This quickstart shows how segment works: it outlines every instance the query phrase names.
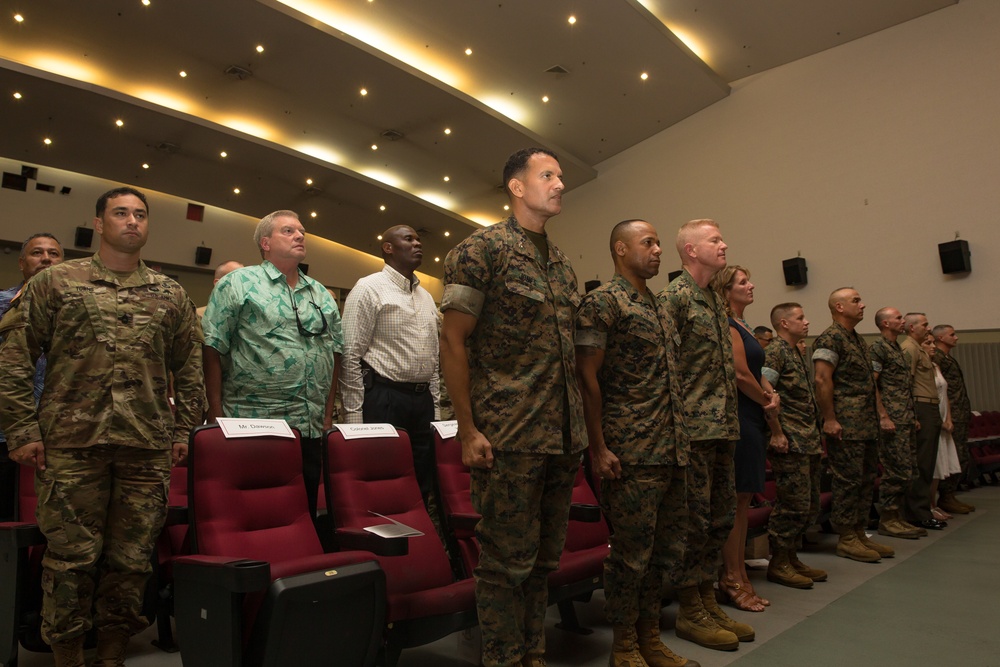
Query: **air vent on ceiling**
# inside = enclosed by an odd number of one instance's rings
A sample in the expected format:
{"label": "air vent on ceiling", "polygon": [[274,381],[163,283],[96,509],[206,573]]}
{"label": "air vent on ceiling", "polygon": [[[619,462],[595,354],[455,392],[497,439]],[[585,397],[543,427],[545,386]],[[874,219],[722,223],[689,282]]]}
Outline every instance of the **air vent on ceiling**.
{"label": "air vent on ceiling", "polygon": [[166,141],[163,141],[156,144],[155,147],[156,150],[169,154],[175,154],[182,150],[180,146],[174,143]]}
{"label": "air vent on ceiling", "polygon": [[545,70],[546,73],[559,74],[568,74],[569,72],[567,69],[560,65],[555,65]]}
{"label": "air vent on ceiling", "polygon": [[229,65],[224,71],[225,75],[233,76],[241,80],[245,80],[252,77],[253,73],[248,69],[235,65]]}
{"label": "air vent on ceiling", "polygon": [[323,190],[315,185],[310,185],[312,186],[307,187],[305,191],[306,194],[312,196],[317,196],[323,193]]}
{"label": "air vent on ceiling", "polygon": [[392,129],[388,129],[380,133],[380,136],[390,141],[396,141],[404,137],[403,133]]}

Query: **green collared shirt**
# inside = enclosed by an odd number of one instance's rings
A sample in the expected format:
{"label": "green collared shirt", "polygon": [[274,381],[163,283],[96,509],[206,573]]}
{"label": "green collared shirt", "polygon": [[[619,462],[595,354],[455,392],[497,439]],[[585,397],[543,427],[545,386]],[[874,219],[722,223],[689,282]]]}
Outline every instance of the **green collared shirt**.
{"label": "green collared shirt", "polygon": [[813,384],[809,377],[806,360],[799,350],[777,335],[765,349],[765,362],[761,375],[767,379],[780,396],[781,404],[778,418],[782,431],[788,439],[790,452],[804,454],[822,454],[818,408],[816,403]]}
{"label": "green collared shirt", "polygon": [[890,419],[896,424],[911,424],[915,421],[912,390],[912,380],[909,364],[904,356],[899,341],[890,341],[881,336],[869,347],[872,370],[879,375],[877,382],[883,405]]}
{"label": "green collared shirt", "polygon": [[[300,272],[296,287],[290,291],[286,278],[273,264],[266,260],[259,265],[237,269],[221,279],[213,291],[203,318],[206,344],[221,354],[223,374],[222,389],[223,411],[226,417],[284,419],[292,426],[301,430],[303,437],[316,438],[322,435],[326,401],[331,390],[336,356],[344,350],[340,315],[336,302],[322,284]],[[326,320],[326,331],[316,336],[303,335],[298,328],[292,302],[293,294],[299,320],[305,331],[319,333]]]}
{"label": "green collared shirt", "polygon": [[868,440],[877,439],[880,433],[876,404],[876,388],[867,345],[856,331],[850,331],[835,321],[814,341],[812,359],[831,363],[832,368],[834,415],[843,428],[842,439],[847,440]]}

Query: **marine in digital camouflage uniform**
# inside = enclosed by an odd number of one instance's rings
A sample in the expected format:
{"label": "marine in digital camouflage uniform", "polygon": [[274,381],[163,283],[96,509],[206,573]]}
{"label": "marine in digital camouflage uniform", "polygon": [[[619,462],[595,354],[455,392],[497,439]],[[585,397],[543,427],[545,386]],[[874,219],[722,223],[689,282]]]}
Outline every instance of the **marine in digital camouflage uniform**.
{"label": "marine in digital camouflage uniform", "polygon": [[726,246],[714,220],[697,220],[684,224],[678,233],[677,250],[685,270],[658,294],[668,318],[674,324],[673,343],[683,404],[683,421],[690,443],[688,474],[689,522],[685,545],[684,564],[675,589],[680,603],[676,627],[678,636],[711,648],[730,650],[737,648],[739,638],[753,639],[753,629],[742,623],[738,628],[715,604],[713,585],[721,559],[721,549],[734,525],[736,500],[733,460],[735,444],[739,437],[736,379],[730,330],[724,305],[707,285],[713,276],[724,267]]}
{"label": "marine in digital camouflage uniform", "polygon": [[447,254],[443,294],[442,367],[456,415],[464,462],[472,467],[472,497],[481,518],[476,530],[482,551],[475,573],[477,605],[483,640],[483,663],[486,667],[544,664],[544,619],[547,606],[547,575],[557,568],[564,542],[574,481],[586,443],[581,399],[575,375],[574,318],[580,301],[576,278],[567,257],[544,236],[544,222],[561,211],[562,179],[557,157],[541,149],[526,149],[511,156],[503,172],[514,215],[496,225],[476,231]]}
{"label": "marine in digital camouflage uniform", "polygon": [[804,316],[801,305],[790,302],[773,307],[770,319],[776,335],[765,351],[765,361],[762,373],[781,398],[781,408],[777,417],[777,426],[771,428],[784,434],[788,443],[787,451],[781,452],[770,450],[768,454],[776,485],[776,503],[767,523],[773,563],[777,560],[791,568],[800,575],[814,581],[825,581],[828,575],[821,570],[810,568],[799,561],[796,552],[804,532],[818,520],[820,508],[820,482],[822,449],[818,413],[813,386],[808,373],[808,362],[796,344],[807,336],[809,323]]}
{"label": "marine in digital camouflage uniform", "polygon": [[879,427],[876,386],[867,345],[855,329],[864,316],[864,305],[858,292],[852,288],[841,288],[831,294],[828,302],[834,322],[813,342],[813,353],[815,392],[822,419],[822,430],[826,437],[829,464],[832,475],[833,504],[830,518],[841,536],[837,546],[837,555],[865,562],[877,562],[883,555],[892,556],[892,549],[868,540],[865,531],[873,498],[874,482],[877,472]]}
{"label": "marine in digital camouflage uniform", "polygon": [[951,324],[935,325],[932,331],[937,349],[934,358],[948,384],[948,395],[953,425],[952,436],[955,442],[962,470],[961,474],[953,475],[940,482],[938,506],[946,512],[955,513],[965,513],[976,510],[974,506],[959,500],[955,494],[964,475],[968,475],[971,461],[968,446],[969,425],[971,420],[971,405],[964,379],[964,375],[958,361],[949,353],[958,344],[958,336]]}
{"label": "marine in digital camouflage uniform", "polygon": [[664,576],[674,581],[681,568],[687,522],[686,480],[687,444],[682,425],[682,403],[672,340],[673,329],[659,301],[646,285],[646,280],[658,274],[661,251],[657,232],[647,221],[629,220],[615,225],[610,241],[616,270],[613,279],[585,295],[576,318],[577,369],[584,406],[593,471],[601,478],[601,505],[612,527],[611,550],[604,567],[605,611],[614,633],[611,665],[689,665],[693,663],[673,654],[660,640],[660,610]]}
{"label": "marine in digital camouflage uniform", "polygon": [[884,413],[880,414],[881,436],[879,450],[882,472],[879,493],[881,504],[879,534],[907,539],[915,539],[921,535],[922,530],[902,521],[900,514],[905,494],[916,472],[916,461],[913,449],[915,425],[910,369],[897,339],[903,332],[904,319],[896,308],[886,307],[876,313],[875,322],[880,331],[880,337],[869,346],[870,357]]}
{"label": "marine in digital camouflage uniform", "polygon": [[[32,279],[2,325],[4,340],[0,348],[0,417],[14,461],[36,466],[37,520],[48,542],[43,564],[42,636],[53,648],[57,665],[83,665],[82,636],[94,625],[98,631],[98,666],[122,665],[129,636],[148,626],[140,611],[153,549],[165,518],[171,460],[185,457],[190,429],[201,422],[203,413],[202,335],[193,304],[179,284],[145,266],[138,257],[148,235],[147,208],[143,195],[127,187],[109,192],[98,200],[95,229],[102,238],[98,254],[49,268]],[[36,414],[32,392],[36,358],[44,350],[48,360],[44,391]],[[174,414],[168,400],[168,383],[172,374],[177,410]]]}

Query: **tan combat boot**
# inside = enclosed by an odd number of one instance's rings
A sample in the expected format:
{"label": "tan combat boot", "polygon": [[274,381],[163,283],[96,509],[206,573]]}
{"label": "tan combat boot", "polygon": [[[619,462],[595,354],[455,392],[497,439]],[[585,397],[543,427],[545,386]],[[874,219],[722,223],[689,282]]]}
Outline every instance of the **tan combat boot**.
{"label": "tan combat boot", "polygon": [[895,553],[891,547],[872,541],[867,535],[864,527],[858,526],[856,529],[856,533],[859,541],[867,548],[877,553],[882,558],[889,558],[894,557]]}
{"label": "tan combat boot", "polygon": [[755,631],[750,625],[736,621],[727,615],[718,604],[713,581],[705,581],[698,586],[703,605],[706,610],[719,627],[735,634],[740,642],[750,642],[755,640]]}
{"label": "tan combat boot", "polygon": [[99,629],[95,659],[90,667],[125,667],[125,657],[131,634],[124,630],[117,629],[105,631]]}
{"label": "tan combat boot", "polygon": [[546,667],[547,664],[543,656],[535,654],[527,654],[522,658],[521,665],[523,667]]}
{"label": "tan combat boot", "polygon": [[844,527],[836,526],[837,530],[840,536],[836,549],[836,555],[842,557],[849,558],[861,562],[876,562],[880,561],[881,557],[879,553],[865,546],[859,539],[853,527]]}
{"label": "tan combat boot", "polygon": [[637,641],[640,654],[649,667],[701,667],[698,662],[681,657],[674,653],[662,642],[658,620],[640,620],[636,624]]}
{"label": "tan combat boot", "polygon": [[718,624],[705,608],[698,587],[694,586],[690,586],[682,588],[676,588],[675,593],[679,602],[679,607],[675,625],[675,632],[678,638],[688,640],[707,648],[719,650],[736,650],[739,645],[739,640],[736,634],[719,626]]}
{"label": "tan combat boot", "polygon": [[880,520],[878,528],[878,534],[886,536],[904,539],[917,539],[921,536],[918,528],[905,523],[900,520],[898,511],[894,510],[883,510],[880,514]]}
{"label": "tan combat boot", "polygon": [[827,581],[828,575],[826,571],[808,566],[799,560],[795,549],[791,548],[787,551],[790,565],[800,574],[811,579],[814,582],[822,582]]}
{"label": "tan combat boot", "polygon": [[938,507],[945,511],[952,514],[967,514],[975,510],[974,506],[964,503],[957,498],[954,493],[950,493],[941,494],[939,498]]}
{"label": "tan combat boot", "polygon": [[767,579],[772,582],[798,589],[808,589],[813,587],[813,580],[801,574],[791,565],[787,549],[772,544],[772,554],[767,571]]}
{"label": "tan combat boot", "polygon": [[80,635],[51,645],[55,667],[85,667],[84,652],[83,654],[84,636]]}
{"label": "tan combat boot", "polygon": [[649,667],[639,652],[636,630],[634,627],[623,625],[615,625],[612,627],[613,633],[613,640],[612,651],[609,661],[609,667]]}

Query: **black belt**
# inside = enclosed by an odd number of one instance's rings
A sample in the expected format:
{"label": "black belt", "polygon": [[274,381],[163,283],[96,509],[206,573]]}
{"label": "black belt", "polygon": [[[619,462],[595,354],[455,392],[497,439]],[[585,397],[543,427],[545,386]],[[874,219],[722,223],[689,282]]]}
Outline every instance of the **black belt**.
{"label": "black belt", "polygon": [[377,374],[372,371],[372,375],[374,382],[382,384],[401,391],[406,391],[411,393],[420,394],[429,390],[429,383],[425,382],[420,383],[400,382],[390,380]]}
{"label": "black belt", "polygon": [[923,397],[914,397],[914,401],[916,402],[928,404],[938,405],[939,401],[936,399],[927,398]]}

